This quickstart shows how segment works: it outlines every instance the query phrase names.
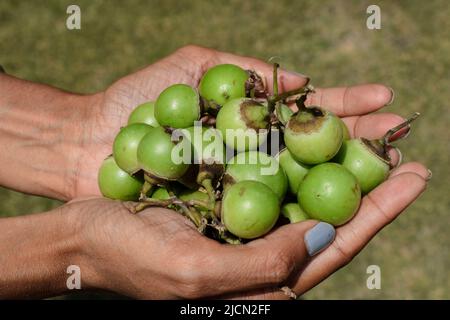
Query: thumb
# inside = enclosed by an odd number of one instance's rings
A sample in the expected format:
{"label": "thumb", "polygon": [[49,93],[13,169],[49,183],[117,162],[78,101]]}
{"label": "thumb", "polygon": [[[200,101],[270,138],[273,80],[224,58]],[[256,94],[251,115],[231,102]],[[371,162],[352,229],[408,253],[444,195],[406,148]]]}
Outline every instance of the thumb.
{"label": "thumb", "polygon": [[223,245],[216,253],[220,255],[215,266],[208,270],[215,270],[211,276],[215,278],[216,288],[223,293],[225,292],[244,291],[280,285],[288,279],[290,275],[299,269],[307,262],[308,258],[322,250],[334,240],[335,230],[330,224],[309,220],[304,222],[282,226],[263,238],[255,240],[241,246],[235,246]]}
{"label": "thumb", "polygon": [[[286,246],[291,246],[292,251],[296,250],[298,255],[302,256],[306,254],[311,257],[323,250],[335,239],[335,229],[331,224],[324,222],[320,222],[312,220],[308,220],[300,223],[290,224],[286,225],[267,235],[264,239],[273,243],[280,242],[284,242]],[[301,238],[296,241],[291,241],[297,238]],[[291,238],[290,242],[286,241]]]}
{"label": "thumb", "polygon": [[[275,255],[275,261],[277,265],[283,272],[286,278],[300,267],[311,257],[315,255],[327,247],[335,239],[335,228],[330,224],[324,222],[320,222],[312,220],[308,220],[303,222],[285,225],[277,229],[269,234],[260,241],[258,240],[248,244],[254,246],[256,250],[270,252]],[[269,272],[272,270],[265,270]]]}

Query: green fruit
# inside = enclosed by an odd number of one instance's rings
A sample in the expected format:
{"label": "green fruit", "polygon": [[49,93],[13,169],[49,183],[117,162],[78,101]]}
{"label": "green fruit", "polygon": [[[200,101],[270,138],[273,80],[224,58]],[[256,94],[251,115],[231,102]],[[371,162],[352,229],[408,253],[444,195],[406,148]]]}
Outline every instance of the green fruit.
{"label": "green fruit", "polygon": [[171,136],[163,127],[150,128],[152,129],[142,138],[137,150],[137,157],[139,164],[139,166],[151,176],[165,180],[175,180],[181,177],[189,168],[189,164],[182,162],[175,162],[172,153],[177,143],[172,141]]}
{"label": "green fruit", "polygon": [[136,107],[131,113],[128,119],[128,126],[129,124],[138,123],[144,123],[153,127],[155,127],[159,126],[159,124],[156,119],[154,115],[154,107],[155,103],[153,102],[146,102]]}
{"label": "green fruit", "polygon": [[278,160],[286,175],[288,180],[289,190],[292,194],[297,194],[300,184],[307,173],[311,166],[309,165],[303,164],[295,160],[287,148],[281,151],[277,156]]}
{"label": "green fruit", "polygon": [[151,198],[161,200],[165,200],[170,199],[170,196],[166,188],[160,187],[161,188],[157,188],[152,194]]}
{"label": "green fruit", "polygon": [[161,126],[165,126],[173,128],[186,128],[193,125],[194,121],[199,120],[201,112],[199,102],[199,97],[197,91],[188,85],[182,84],[175,84],[165,89],[158,97],[155,104],[155,117],[157,121]]}
{"label": "green fruit", "polygon": [[191,152],[193,159],[192,158],[193,163],[198,164],[204,163],[211,164],[215,163],[220,164],[225,164],[226,160],[226,149],[223,142],[220,131],[212,127],[193,126],[182,130],[183,136],[191,145]]}
{"label": "green fruit", "polygon": [[283,205],[281,209],[281,213],[285,218],[289,219],[290,223],[295,223],[303,221],[310,219],[300,206],[296,203],[288,203],[284,205]]}
{"label": "green fruit", "polygon": [[277,196],[265,185],[259,182],[253,181],[241,181],[230,187],[225,193],[222,203],[222,218],[227,230],[238,237],[246,239],[251,239],[259,237],[270,231],[275,224],[279,216],[279,204]]}
{"label": "green fruit", "polygon": [[352,218],[359,208],[361,197],[361,191],[356,178],[353,174],[340,164],[332,163],[324,163],[311,168],[301,184],[297,196],[298,202],[301,207],[310,218],[327,222],[336,226],[344,224]]}
{"label": "green fruit", "polygon": [[292,116],[285,128],[284,137],[286,146],[297,161],[307,164],[317,164],[325,162],[331,159],[338,152],[343,140],[343,131],[340,119],[330,112],[317,107],[312,107],[307,109],[301,110],[296,114]]}
{"label": "green fruit", "polygon": [[221,132],[223,140],[229,148],[239,151],[255,150],[261,144],[265,141],[270,124],[270,115],[268,107],[254,100],[247,98],[240,98],[231,100],[223,105],[218,114],[216,120],[216,128]]}
{"label": "green fruit", "polygon": [[359,183],[363,194],[367,194],[373,189],[381,183],[386,180],[389,174],[390,166],[390,161],[376,153],[367,139],[353,139],[344,142],[340,150],[334,159],[337,162],[341,164],[354,174]]}
{"label": "green fruit", "polygon": [[350,140],[351,138],[349,131],[347,126],[342,119],[339,118],[343,132],[343,141]]}
{"label": "green fruit", "polygon": [[264,153],[256,151],[249,151],[238,154],[228,162],[223,180],[224,189],[226,189],[238,182],[249,180],[261,182],[270,188],[277,196],[280,202],[283,200],[287,190],[288,184],[287,178],[276,159]]}
{"label": "green fruit", "polygon": [[249,77],[248,73],[238,66],[230,64],[221,64],[209,69],[203,76],[199,85],[199,92],[202,97],[219,105],[223,105],[228,101],[232,99],[244,97],[246,96],[246,83]]}
{"label": "green fruit", "polygon": [[131,174],[137,172],[140,168],[137,158],[137,149],[139,144],[142,139],[152,128],[152,127],[146,124],[140,123],[135,123],[122,128],[114,140],[113,147],[113,152],[114,158],[118,166],[123,170]]}
{"label": "green fruit", "polygon": [[118,167],[112,156],[110,156],[103,161],[98,173],[98,184],[101,192],[106,198],[115,199],[126,201],[133,201],[138,200],[143,183],[138,179],[130,175]]}
{"label": "green fruit", "polygon": [[[374,140],[370,140],[363,138],[345,141],[338,153],[333,160],[341,164],[356,176],[361,188],[362,194],[367,194],[381,183],[387,179],[390,170],[392,166],[391,159],[389,154],[390,142],[394,140],[394,135],[408,126],[419,117],[420,113],[414,113],[412,116],[402,123],[387,131],[385,135],[380,139]],[[406,137],[403,135],[397,138],[397,139]]]}

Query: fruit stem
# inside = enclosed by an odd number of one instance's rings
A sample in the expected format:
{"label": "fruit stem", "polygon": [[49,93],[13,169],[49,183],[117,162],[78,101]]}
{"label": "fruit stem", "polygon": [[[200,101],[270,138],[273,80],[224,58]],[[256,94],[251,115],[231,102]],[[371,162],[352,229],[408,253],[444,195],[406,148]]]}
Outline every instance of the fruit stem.
{"label": "fruit stem", "polygon": [[271,114],[274,110],[276,108],[277,102],[284,100],[289,97],[294,95],[301,94],[307,94],[315,89],[309,84],[310,78],[306,78],[306,82],[305,85],[299,88],[292,90],[279,94],[278,75],[278,70],[280,66],[278,63],[273,63],[273,94],[267,99],[268,103],[268,109]]}
{"label": "fruit stem", "polygon": [[186,204],[190,206],[194,206],[199,207],[209,208],[209,203],[208,203],[204,201],[191,199],[192,200],[185,201],[185,205]]}
{"label": "fruit stem", "polygon": [[[278,81],[278,68],[281,66],[277,63],[274,63],[273,66],[273,96],[278,96],[279,92]],[[281,114],[280,106],[279,102],[276,102],[275,105],[274,110],[275,108],[275,116],[274,118],[279,121],[277,115]]]}
{"label": "fruit stem", "polygon": [[[200,213],[195,210],[192,210],[187,207],[184,203],[180,204],[179,205],[179,206],[183,212],[185,216],[186,216],[194,223],[197,228],[199,228],[201,227],[202,217]],[[200,229],[199,230],[201,233]]]}
{"label": "fruit stem", "polygon": [[203,179],[202,183],[201,183],[207,192],[209,199],[209,208],[213,209],[215,205],[215,194],[214,189],[212,185],[212,180],[207,178],[208,179]]}
{"label": "fruit stem", "polygon": [[165,200],[149,198],[146,197],[140,200],[142,201],[138,203],[134,206],[133,212],[134,210],[134,213],[137,213],[143,210],[148,207],[166,207],[170,205],[175,204],[178,199],[174,198],[164,199]]}
{"label": "fruit stem", "polygon": [[168,193],[171,198],[176,198],[176,196],[172,189],[168,184],[166,187],[166,189]]}
{"label": "fruit stem", "polygon": [[300,94],[304,94],[305,95],[309,93],[314,91],[314,87],[313,86],[308,84],[309,82],[309,78],[307,78],[305,86],[299,88],[284,92],[280,94],[272,96],[268,99],[268,106],[269,112],[273,112],[275,105],[278,101],[281,101],[287,99],[288,97]]}
{"label": "fruit stem", "polygon": [[402,123],[387,131],[386,133],[380,141],[386,150],[389,145],[390,147],[390,141],[393,135],[405,127],[409,126],[410,124],[420,116],[420,112],[415,112],[412,116]]}
{"label": "fruit stem", "polygon": [[274,63],[273,66],[273,94],[274,96],[278,96],[278,68],[281,66],[277,63]]}
{"label": "fruit stem", "polygon": [[201,228],[201,225],[202,217],[200,213],[194,209],[188,208],[188,206],[184,202],[177,198],[171,187],[172,186],[167,185],[166,188],[170,196],[174,201],[173,203],[177,205],[182,210],[183,214],[193,222],[200,232],[202,232],[200,228]]}
{"label": "fruit stem", "polygon": [[139,200],[145,199],[150,191],[153,189],[153,185],[146,180],[145,181],[143,185],[140,193]]}
{"label": "fruit stem", "polygon": [[216,201],[215,207],[213,213],[215,216],[217,220],[221,220],[221,201]]}
{"label": "fruit stem", "polygon": [[214,212],[215,209],[216,199],[214,188],[213,188],[211,179],[207,178],[208,179],[203,179],[202,183],[201,183],[207,192],[209,198],[209,202],[207,207],[209,208],[209,213],[211,218],[214,222],[218,223],[218,220]]}
{"label": "fruit stem", "polygon": [[275,102],[284,100],[289,97],[300,94],[305,94],[314,91],[314,87],[311,85],[309,85],[310,78],[307,78],[306,83],[303,87],[300,87],[292,90],[286,91],[276,96],[270,97],[269,100]]}
{"label": "fruit stem", "polygon": [[307,98],[307,94],[303,94],[295,101],[296,103],[297,108],[298,106],[298,111],[303,111],[307,109],[305,103]]}

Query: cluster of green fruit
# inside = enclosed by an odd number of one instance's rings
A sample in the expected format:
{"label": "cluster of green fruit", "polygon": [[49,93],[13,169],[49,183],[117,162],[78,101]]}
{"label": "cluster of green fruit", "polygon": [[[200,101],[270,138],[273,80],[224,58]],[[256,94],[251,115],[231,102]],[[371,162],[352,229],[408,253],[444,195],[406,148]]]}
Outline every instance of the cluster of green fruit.
{"label": "cluster of green fruit", "polygon": [[[268,92],[264,80],[255,72],[228,63],[210,68],[203,76],[197,89],[184,84],[175,84],[162,91],[156,101],[139,105],[130,115],[127,126],[121,128],[113,143],[113,155],[104,160],[98,175],[100,191],[108,198],[132,202],[132,211],[137,212],[149,206],[159,206],[174,209],[189,218],[201,232],[213,238],[232,243],[240,243],[242,239],[252,239],[264,235],[274,227],[281,216],[293,223],[312,218],[338,226],[349,221],[358,210],[362,194],[366,194],[386,179],[392,166],[388,151],[392,136],[413,121],[417,115],[389,131],[380,140],[351,139],[346,126],[341,119],[326,109],[316,106],[306,107],[305,102],[309,93],[315,91],[310,84],[284,93],[278,93],[278,64],[274,65],[274,79],[272,94]],[[299,109],[295,113],[288,107],[288,103],[295,103]],[[260,151],[270,141],[271,153]],[[281,131],[282,141],[275,141],[280,135],[267,134]]]}

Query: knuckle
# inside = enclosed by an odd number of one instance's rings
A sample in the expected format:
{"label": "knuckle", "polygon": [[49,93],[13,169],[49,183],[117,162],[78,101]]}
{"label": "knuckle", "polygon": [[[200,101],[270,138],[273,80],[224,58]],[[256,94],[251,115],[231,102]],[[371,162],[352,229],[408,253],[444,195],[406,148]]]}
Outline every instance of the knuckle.
{"label": "knuckle", "polygon": [[351,262],[356,254],[357,254],[359,250],[349,249],[349,247],[345,245],[346,241],[339,235],[338,234],[332,244],[333,248],[337,251],[340,257],[340,261],[341,261],[343,266]]}
{"label": "knuckle", "polygon": [[182,47],[177,50],[178,53],[188,55],[195,53],[200,53],[204,54],[213,52],[213,50],[207,48],[192,44],[190,44]]}

